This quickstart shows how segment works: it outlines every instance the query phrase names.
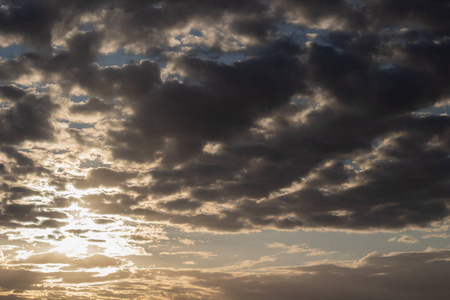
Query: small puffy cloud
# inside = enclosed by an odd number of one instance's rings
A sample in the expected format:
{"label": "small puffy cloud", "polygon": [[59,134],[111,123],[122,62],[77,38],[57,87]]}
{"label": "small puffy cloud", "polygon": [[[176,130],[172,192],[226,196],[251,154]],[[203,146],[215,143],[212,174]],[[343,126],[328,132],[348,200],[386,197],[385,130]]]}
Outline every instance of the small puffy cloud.
{"label": "small puffy cloud", "polygon": [[408,235],[404,235],[398,238],[396,237],[394,237],[391,238],[387,241],[391,242],[395,242],[411,244],[417,243],[418,241],[417,239]]}
{"label": "small puffy cloud", "polygon": [[403,236],[397,239],[397,242],[413,244],[418,242],[418,240],[416,238],[406,235]]}
{"label": "small puffy cloud", "polygon": [[192,240],[185,238],[178,238],[178,241],[183,244],[189,246],[191,246],[195,244],[196,242],[193,240]]}

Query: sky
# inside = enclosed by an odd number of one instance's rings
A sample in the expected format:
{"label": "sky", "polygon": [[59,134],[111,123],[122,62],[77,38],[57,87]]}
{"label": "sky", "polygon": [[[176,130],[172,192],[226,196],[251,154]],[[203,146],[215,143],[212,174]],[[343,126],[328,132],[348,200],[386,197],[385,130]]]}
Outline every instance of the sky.
{"label": "sky", "polygon": [[0,2],[0,299],[202,299],[241,300],[292,299],[341,300],[372,299],[399,300],[448,299],[450,270],[450,1],[400,0],[180,0],[152,1],[122,0],[21,0]]}

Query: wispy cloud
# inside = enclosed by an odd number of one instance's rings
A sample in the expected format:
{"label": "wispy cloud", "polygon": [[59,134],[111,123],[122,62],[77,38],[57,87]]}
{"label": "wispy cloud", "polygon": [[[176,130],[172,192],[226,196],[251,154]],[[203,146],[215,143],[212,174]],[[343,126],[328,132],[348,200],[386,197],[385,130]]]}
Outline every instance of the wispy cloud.
{"label": "wispy cloud", "polygon": [[392,242],[397,242],[401,243],[414,244],[418,242],[419,241],[415,238],[408,235],[404,235],[398,238],[396,237],[394,237],[391,238],[387,241]]}

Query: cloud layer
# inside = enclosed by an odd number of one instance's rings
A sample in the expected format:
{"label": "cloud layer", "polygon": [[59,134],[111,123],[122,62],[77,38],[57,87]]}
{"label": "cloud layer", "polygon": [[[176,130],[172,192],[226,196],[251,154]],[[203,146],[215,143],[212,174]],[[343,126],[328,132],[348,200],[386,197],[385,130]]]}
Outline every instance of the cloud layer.
{"label": "cloud layer", "polygon": [[[445,237],[450,211],[450,87],[450,8],[447,1],[365,0],[311,1],[307,0],[129,1],[7,1],[1,2],[0,17],[0,237],[6,246],[4,264],[36,264],[50,257],[53,264],[65,264],[56,277],[72,283],[82,280],[75,272],[80,268],[92,282],[132,278],[125,255],[151,257],[150,243],[166,239],[162,227],[194,233],[242,233],[269,230],[305,230],[375,232],[396,232],[404,230],[429,230],[429,237]],[[358,268],[348,268],[333,264],[289,269],[296,274],[249,275],[243,279],[237,275],[186,271],[193,287],[188,291],[184,285],[179,298],[212,297],[208,289],[216,284],[223,299],[274,298],[276,282],[284,282],[286,299],[307,298],[328,299],[316,285],[321,280],[336,288],[341,299],[371,298],[372,291],[392,280],[398,285],[386,294],[385,299],[399,299],[405,295],[418,299],[434,288],[437,300],[444,295],[438,280],[413,294],[400,291],[405,274],[389,269],[401,259],[416,255],[421,258],[435,253],[368,257]],[[24,290],[51,279],[40,268],[3,267],[4,278],[30,278],[21,284],[6,280],[2,290]],[[344,282],[357,278],[371,282],[365,291],[352,292],[347,284],[331,284],[341,274]],[[300,253],[314,250],[328,254],[336,252],[267,242],[285,253]],[[211,251],[180,249],[180,264],[196,266],[196,254]],[[422,245],[417,234],[406,233],[390,239],[410,247]],[[375,260],[386,261],[389,270],[378,270]],[[182,276],[183,271],[162,271],[167,276]],[[243,288],[233,291],[229,288],[242,279]],[[295,292],[296,282],[312,287]],[[99,275],[89,268],[111,268]],[[153,276],[150,271],[141,269],[143,276]],[[166,296],[176,299],[169,287]],[[441,258],[437,266],[447,268]]]}

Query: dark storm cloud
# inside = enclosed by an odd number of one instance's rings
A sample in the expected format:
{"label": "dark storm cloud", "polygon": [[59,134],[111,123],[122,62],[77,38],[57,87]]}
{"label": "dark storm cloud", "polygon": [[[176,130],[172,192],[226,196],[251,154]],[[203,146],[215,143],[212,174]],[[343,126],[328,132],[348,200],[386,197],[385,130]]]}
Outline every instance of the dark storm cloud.
{"label": "dark storm cloud", "polygon": [[[156,195],[169,195],[185,188],[193,188],[191,196],[201,201],[224,202],[243,197],[260,198],[280,189],[305,176],[323,163],[331,159],[338,159],[336,163],[319,171],[316,178],[307,184],[307,188],[286,196],[264,201],[248,200],[229,210],[216,215],[201,214],[188,216],[140,210],[134,211],[138,215],[143,214],[150,220],[163,220],[178,224],[189,224],[195,227],[206,227],[213,230],[234,230],[271,226],[282,228],[294,228],[302,226],[362,229],[373,228],[399,228],[409,225],[423,226],[448,215],[447,203],[448,183],[448,140],[449,120],[447,116],[435,117],[426,116],[418,117],[399,115],[394,118],[388,116],[398,114],[398,110],[373,111],[364,106],[372,107],[373,103],[361,102],[348,111],[340,103],[336,110],[327,109],[309,114],[307,123],[301,126],[280,125],[272,138],[247,135],[245,142],[227,144],[219,154],[193,154],[197,158],[180,168],[152,170],[151,174],[154,180],[147,192]],[[401,134],[397,141],[379,149],[382,155],[380,161],[374,161],[369,170],[359,177],[365,178],[358,187],[332,193],[320,191],[321,187],[341,185],[358,177],[353,169],[344,168],[344,160],[368,151],[377,151],[376,139],[393,133]],[[336,215],[333,211],[346,210],[345,216]],[[436,148],[432,149],[427,145],[436,140]],[[298,217],[283,217],[294,212]],[[120,211],[121,204],[113,210]],[[174,205],[173,212],[178,210]]]}
{"label": "dark storm cloud", "polygon": [[[120,120],[122,126],[108,130],[106,144],[116,160],[158,164],[146,173],[153,178],[147,186],[128,186],[127,181],[139,176],[124,170],[101,168],[91,170],[86,178],[72,180],[76,188],[105,187],[121,187],[125,194],[85,196],[83,204],[98,212],[144,215],[147,219],[227,231],[272,227],[290,229],[302,226],[353,229],[381,228],[388,229],[427,225],[448,217],[449,156],[449,116],[413,115],[416,110],[428,108],[449,96],[450,57],[448,35],[448,4],[444,1],[315,1],[280,0],[276,1],[157,1],[69,2],[54,2],[47,19],[40,27],[32,28],[34,18],[21,27],[19,17],[2,12],[4,24],[12,23],[9,30],[29,40],[37,32],[48,33],[56,22],[80,29],[68,38],[64,47],[51,55],[35,52],[26,53],[0,63],[0,79],[13,81],[30,72],[38,72],[45,78],[56,78],[63,89],[82,88],[91,97],[86,103],[72,105],[69,111],[76,114],[107,113],[113,109],[111,101],[117,99],[131,113]],[[10,147],[26,140],[50,139],[52,134],[49,118],[54,107],[48,98],[29,94],[12,85],[0,88],[1,95],[11,105],[1,111],[0,144]],[[109,43],[132,48],[137,45],[154,59],[112,67],[101,67],[95,63],[101,48]],[[214,29],[217,41],[211,44],[194,44],[185,50],[182,40],[185,33],[176,32],[179,46],[168,45],[170,32],[192,26],[190,35],[200,38],[213,22],[227,20],[226,26]],[[24,154],[3,148],[2,152],[24,168],[32,165]],[[68,130],[81,146],[90,143],[79,129]],[[82,24],[81,17],[88,10],[97,16],[96,24]],[[154,207],[135,209],[130,207],[150,198],[155,199]],[[226,50],[228,36],[249,43],[236,42],[238,50]],[[32,2],[11,6],[10,12],[28,9]],[[201,211],[204,203],[217,207],[208,214]],[[227,63],[220,62],[226,51],[233,58]],[[284,191],[296,182],[302,185],[294,191]],[[168,66],[174,73],[165,78]],[[49,43],[44,33],[41,43]],[[93,27],[84,32],[82,26]]]}
{"label": "dark storm cloud", "polygon": [[4,97],[11,100],[18,100],[26,95],[26,92],[19,88],[14,86],[1,86],[0,89],[0,94]]}
{"label": "dark storm cloud", "polygon": [[[105,26],[102,30],[109,38],[116,40],[123,46],[141,41],[148,44],[148,52],[161,52],[154,47],[166,46],[168,42],[166,35],[161,35],[160,31],[182,28],[191,22],[210,22],[229,15],[235,15],[241,18],[251,17],[256,18],[267,12],[269,6],[260,1],[217,1],[213,3],[195,0],[181,1],[118,1],[67,1],[63,3],[59,1],[5,1],[0,14],[0,31],[4,36],[17,38],[15,42],[50,47],[54,34],[91,24],[82,21],[82,17],[88,14],[96,15]],[[264,29],[255,30],[254,22],[244,26],[240,24],[236,26],[237,32],[259,36],[264,35]],[[272,27],[261,23],[258,27],[263,28]],[[219,42],[214,47],[221,47]],[[241,19],[235,21],[241,24]]]}
{"label": "dark storm cloud", "polygon": [[21,167],[25,167],[27,169],[34,169],[34,164],[33,160],[19,152],[14,149],[15,148],[5,146],[5,147],[0,148],[0,151],[7,155],[8,157],[13,159],[16,161],[17,165]]}
{"label": "dark storm cloud", "polygon": [[[10,186],[6,183],[16,183],[25,175],[34,173],[38,175],[49,175],[51,172],[34,161],[30,155],[17,149],[22,142],[29,141],[51,140],[54,136],[54,131],[51,121],[52,114],[57,107],[50,99],[48,95],[39,95],[33,94],[15,86],[4,85],[0,87],[2,107],[0,114],[0,151],[5,157],[11,161],[3,161],[2,168],[2,178],[3,184],[0,190],[5,191],[2,201],[13,201],[27,196],[39,194],[40,193],[23,186]],[[2,214],[2,220],[10,222],[11,218]],[[11,223],[12,227],[18,224]]]}
{"label": "dark storm cloud", "polygon": [[277,13],[292,19],[294,22],[300,20],[303,26],[308,26],[320,24],[320,22],[326,21],[330,19],[337,21],[341,26],[343,22],[346,29],[353,30],[363,29],[367,24],[367,17],[358,5],[352,5],[352,1],[340,0],[327,0],[318,2],[313,0],[282,0],[278,1],[272,1],[277,9]]}
{"label": "dark storm cloud", "polygon": [[50,51],[52,40],[54,37],[56,27],[61,30],[71,30],[78,25],[80,17],[87,12],[94,12],[102,8],[106,1],[73,1],[71,0],[63,2],[51,0],[47,1],[12,1],[8,0],[2,2],[2,7],[0,11],[0,33],[7,38],[14,38],[13,43],[37,46],[42,50]]}
{"label": "dark storm cloud", "polygon": [[35,162],[29,157],[21,153],[14,148],[10,146],[4,146],[0,148],[0,152],[4,153],[8,158],[13,159],[15,163],[10,166],[10,170],[9,176],[5,176],[4,179],[8,178],[7,179],[11,181],[16,181],[20,178],[18,176],[25,174],[35,173],[39,176],[45,174],[51,174],[51,171],[41,166],[35,164]]}
{"label": "dark storm cloud", "polygon": [[202,204],[201,202],[193,201],[192,201],[188,199],[176,199],[178,200],[169,201],[161,203],[160,202],[160,206],[169,210],[180,211],[194,210],[200,207]]}
{"label": "dark storm cloud", "polygon": [[[46,205],[42,204],[35,204],[37,200],[44,196],[45,194],[41,192],[21,186],[13,186],[3,183],[0,187],[1,202],[0,205],[0,225],[5,228],[58,228],[68,224],[64,221],[69,217],[66,213],[54,210],[55,207],[60,207],[63,205],[59,199]],[[6,176],[2,178],[11,181],[19,181],[20,177],[19,178],[16,173],[13,177]]]}
{"label": "dark storm cloud", "polygon": [[[338,99],[341,104],[348,106],[348,109],[360,109],[364,112],[378,113],[384,116],[409,111],[413,111],[431,105],[440,98],[448,87],[440,78],[438,72],[425,72],[421,70],[415,70],[415,66],[392,66],[384,69],[375,62],[369,60],[361,55],[361,49],[353,49],[351,44],[348,50],[344,48],[338,51],[332,47],[325,47],[314,44],[311,50],[309,64],[313,80],[329,91]],[[362,54],[370,55],[376,54],[377,49],[370,49]]]}
{"label": "dark storm cloud", "polygon": [[[0,111],[0,145],[13,145],[28,140],[33,141],[51,139],[53,136],[53,128],[50,122],[51,114],[57,106],[53,104],[48,96],[39,96],[32,94],[26,94],[24,91],[12,86],[3,86],[1,93],[6,97],[14,100],[7,108]],[[21,161],[25,160],[22,157]]]}
{"label": "dark storm cloud", "polygon": [[[64,213],[52,210],[52,206],[39,206],[31,204],[5,204],[0,207],[0,222],[2,226],[15,228],[18,227],[45,228],[57,228],[65,225],[68,223],[55,220],[53,219],[66,219],[67,215]],[[41,221],[40,218],[49,218]]]}
{"label": "dark storm cloud", "polygon": [[[276,136],[274,140],[247,141],[247,145],[236,148],[227,148],[222,154],[197,156],[197,161],[177,170],[152,171],[154,187],[174,186],[165,193],[176,192],[185,187],[193,188],[191,196],[201,201],[224,202],[243,197],[250,197],[256,200],[247,200],[229,210],[215,216],[172,217],[166,214],[150,213],[149,218],[153,216],[196,226],[210,226],[214,221],[225,219],[235,223],[229,227],[251,228],[255,226],[270,225],[282,228],[295,228],[299,226],[326,226],[344,228],[363,229],[379,227],[390,228],[401,228],[409,224],[423,226],[434,220],[439,220],[448,215],[447,198],[449,182],[448,165],[448,144],[449,118],[445,116],[435,117],[405,117],[389,121],[378,121],[368,128],[364,127],[366,120],[339,117],[334,119],[326,112],[319,120],[308,122],[310,126],[292,129]],[[257,198],[264,197],[311,172],[318,168],[313,178],[305,182],[306,186],[298,192],[257,202]],[[355,168],[345,162],[345,158],[351,158],[355,151],[362,153],[376,151],[380,157],[364,162],[370,164],[364,173],[356,172]],[[400,135],[380,147],[375,145],[374,138],[383,134],[388,135],[392,132]],[[343,189],[338,186],[356,181],[362,183],[353,188]],[[338,162],[326,167],[319,167],[322,163],[336,157]],[[346,216],[339,216],[334,211],[345,210]],[[428,147],[433,141],[438,141],[433,149]],[[228,183],[217,184],[218,179]],[[321,189],[330,188],[330,192]],[[322,123],[320,127],[316,122]]]}
{"label": "dark storm cloud", "polygon": [[[224,140],[249,127],[257,118],[286,103],[291,95],[304,89],[301,65],[298,56],[301,50],[289,41],[280,41],[264,50],[255,58],[231,65],[219,64],[213,61],[203,61],[196,58],[185,57],[176,61],[177,67],[185,73],[183,83],[176,81],[161,82],[159,66],[154,62],[143,61],[139,64],[126,65],[121,68],[115,67],[102,68],[97,65],[90,65],[77,69],[66,77],[68,83],[79,85],[95,95],[108,99],[119,96],[124,97],[136,113],[125,125],[127,131],[112,131],[111,135],[114,148],[113,153],[119,158],[141,161],[155,158],[156,152],[164,150],[165,162],[170,163],[184,160],[191,155],[200,152],[207,140]],[[97,100],[89,100],[88,104],[72,106],[72,112],[107,109],[105,105],[100,108]],[[58,56],[66,54],[70,57],[69,52],[55,56],[50,65],[61,66],[57,60]]]}
{"label": "dark storm cloud", "polygon": [[[183,1],[179,0],[173,1],[153,1],[144,3],[137,1],[119,1],[117,6],[123,9],[123,15],[119,15],[120,20],[118,25],[123,26],[116,26],[119,34],[123,35],[128,42],[134,42],[140,39],[148,40],[150,47],[152,42],[161,42],[162,38],[157,36],[153,31],[164,30],[174,28],[180,28],[186,25],[189,21],[212,22],[228,14],[236,14],[243,18],[249,15],[261,16],[269,7],[262,2],[253,0],[243,2],[235,0],[230,1],[220,0],[213,3],[209,2],[194,0]],[[130,14],[134,18],[127,18]]]}
{"label": "dark storm cloud", "polygon": [[9,36],[15,37],[20,36],[27,42],[42,45],[50,45],[52,27],[58,16],[58,12],[51,4],[52,1],[45,2],[37,1],[6,1],[2,4],[2,8],[0,11],[0,32]]}
{"label": "dark storm cloud", "polygon": [[40,195],[40,192],[24,187],[18,186],[11,186],[5,183],[3,183],[0,187],[0,191],[4,192],[6,196],[5,196],[4,200],[15,200],[34,195]]}
{"label": "dark storm cloud", "polygon": [[94,31],[82,33],[76,35],[67,41],[67,50],[61,51],[55,56],[51,62],[55,69],[60,68],[69,69],[78,68],[88,64],[95,61],[98,53],[98,49],[101,43],[101,34]]}
{"label": "dark storm cloud", "polygon": [[[424,226],[433,220],[439,220],[448,215],[448,200],[447,196],[450,179],[448,171],[450,161],[448,157],[448,147],[449,117],[431,117],[427,118],[408,119],[396,128],[391,127],[392,131],[402,130],[402,134],[387,144],[381,146],[378,150],[382,156],[371,161],[369,170],[358,174],[352,167],[343,169],[342,164],[338,170],[335,165],[322,169],[313,180],[305,182],[307,187],[285,196],[281,196],[261,203],[278,207],[278,212],[266,211],[265,218],[278,216],[281,209],[284,213],[295,212],[298,217],[292,218],[277,226],[293,228],[300,225],[309,226],[327,226],[360,229],[375,227],[398,228],[411,224]],[[334,188],[351,181],[352,178],[363,183],[351,188],[323,191],[322,188]],[[434,137],[441,142],[440,147],[430,149],[428,145]],[[345,210],[347,214],[339,217],[334,211]],[[240,207],[243,213],[248,214],[257,209],[244,209]],[[262,209],[262,204],[257,205]]]}
{"label": "dark storm cloud", "polygon": [[[136,113],[130,122],[126,124],[126,131],[111,133],[115,140],[125,143],[126,147],[117,147],[113,153],[119,158],[124,158],[133,160],[154,159],[157,151],[164,149],[164,163],[178,163],[200,152],[206,141],[218,141],[225,140],[249,128],[255,120],[287,102],[294,93],[302,90],[302,69],[298,57],[299,49],[288,42],[274,45],[273,53],[229,65],[219,64],[213,61],[205,61],[195,58],[183,58],[177,62],[178,67],[186,74],[183,83],[176,81],[167,81],[163,84],[153,81],[156,85],[152,90],[152,81],[135,81],[133,85],[140,84],[133,90],[146,93],[141,95],[132,95]],[[136,74],[136,78],[142,78],[141,74]]]}
{"label": "dark storm cloud", "polygon": [[396,27],[403,27],[421,30],[429,33],[443,35],[449,33],[449,21],[448,16],[450,9],[446,0],[429,2],[430,1],[416,0],[412,1],[404,0],[371,0],[351,1],[339,0],[335,1],[331,0],[322,1],[318,2],[313,0],[282,0],[278,1],[273,1],[281,14],[305,18],[307,22],[303,21],[304,26],[316,25],[321,21],[326,21],[327,19],[338,20],[337,24],[350,31],[362,30],[367,31],[376,31]]}
{"label": "dark storm cloud", "polygon": [[436,34],[448,34],[450,29],[450,21],[448,17],[450,13],[450,8],[447,1],[443,0],[429,2],[417,0],[410,1],[404,0],[378,0],[374,1],[363,1],[363,5],[367,2],[367,8],[369,9],[371,20],[374,21],[373,25],[381,27],[392,26],[403,26],[415,28],[426,31],[430,31]]}

